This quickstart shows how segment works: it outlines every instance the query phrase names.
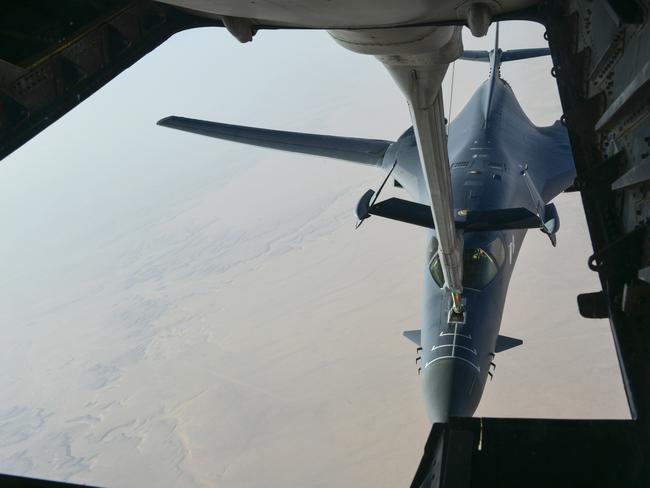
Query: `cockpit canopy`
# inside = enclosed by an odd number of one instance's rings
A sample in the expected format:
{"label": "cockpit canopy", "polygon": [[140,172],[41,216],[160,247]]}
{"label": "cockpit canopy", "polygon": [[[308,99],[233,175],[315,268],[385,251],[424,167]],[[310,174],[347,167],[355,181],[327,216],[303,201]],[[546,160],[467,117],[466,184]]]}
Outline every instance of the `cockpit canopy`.
{"label": "cockpit canopy", "polygon": [[[463,287],[472,289],[481,290],[491,283],[496,276],[500,267],[505,259],[505,250],[501,239],[497,238],[486,246],[482,247],[470,247],[464,249],[463,260]],[[430,257],[429,268],[432,276],[437,285],[442,288],[444,285],[444,277],[438,253],[438,240],[433,236],[430,248]]]}

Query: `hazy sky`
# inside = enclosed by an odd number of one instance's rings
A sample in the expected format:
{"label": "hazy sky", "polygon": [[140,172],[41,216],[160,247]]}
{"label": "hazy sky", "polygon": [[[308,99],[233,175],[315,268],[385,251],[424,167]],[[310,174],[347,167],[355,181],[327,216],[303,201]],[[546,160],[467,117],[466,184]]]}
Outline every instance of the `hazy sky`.
{"label": "hazy sky", "polygon": [[[353,206],[364,190],[381,182],[382,174],[346,163],[258,149],[156,127],[163,116],[178,115],[252,126],[394,140],[410,125],[406,102],[376,59],[344,51],[322,31],[261,31],[251,44],[240,45],[225,30],[213,28],[179,33],[0,164],[0,255],[0,326],[4,335],[0,411],[0,470],[115,486],[258,486],[261,478],[273,486],[343,486],[407,484],[415,470],[427,431],[410,344],[404,345],[400,332],[418,324],[423,236],[417,229],[394,223],[369,223],[354,234]],[[564,322],[576,322],[575,294],[597,285],[593,273],[583,280],[589,249],[583,221],[572,228],[563,224],[559,245],[575,243],[569,254],[552,254],[547,240],[527,239],[521,259],[527,268],[513,278],[520,293],[503,318],[510,334],[517,335],[515,320],[529,323],[531,346],[505,357],[481,407],[491,415],[626,416],[606,321],[580,323],[569,329]],[[534,123],[547,126],[562,115],[548,58],[505,64],[502,71]],[[452,117],[489,73],[486,63],[456,62]],[[515,22],[501,27],[503,49],[545,46],[542,27]],[[569,359],[574,336],[598,338],[597,350],[579,349],[579,362],[568,375],[553,351]],[[565,300],[554,317],[541,316],[546,295]],[[467,49],[492,49],[492,31],[486,39],[464,38]],[[582,218],[578,199],[565,200],[567,213]],[[525,394],[531,372],[540,374],[539,388]],[[572,261],[561,266],[547,266],[556,255]],[[448,75],[443,85],[447,108],[451,89]],[[529,318],[522,297],[538,312]],[[549,290],[558,280],[568,285],[566,290]],[[585,382],[573,390],[577,376]]]}

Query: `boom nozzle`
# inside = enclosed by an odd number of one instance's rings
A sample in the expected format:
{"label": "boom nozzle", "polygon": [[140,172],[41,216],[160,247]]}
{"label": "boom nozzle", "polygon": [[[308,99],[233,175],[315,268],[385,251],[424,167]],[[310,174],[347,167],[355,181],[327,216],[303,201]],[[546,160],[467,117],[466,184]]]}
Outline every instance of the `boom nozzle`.
{"label": "boom nozzle", "polygon": [[451,297],[452,295],[452,306],[454,310],[457,313],[462,313],[461,295],[460,293],[452,292]]}
{"label": "boom nozzle", "polygon": [[462,294],[457,292],[452,292],[451,295],[452,301],[451,306],[448,313],[448,324],[457,324],[461,325],[466,323],[466,310],[462,298]]}

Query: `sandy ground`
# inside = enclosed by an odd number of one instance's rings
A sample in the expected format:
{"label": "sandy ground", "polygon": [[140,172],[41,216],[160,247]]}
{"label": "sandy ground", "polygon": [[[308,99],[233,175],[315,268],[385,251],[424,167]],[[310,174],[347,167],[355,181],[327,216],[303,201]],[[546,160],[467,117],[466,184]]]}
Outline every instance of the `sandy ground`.
{"label": "sandy ground", "polygon": [[[111,272],[80,263],[66,280],[78,286],[43,295],[37,307],[15,312],[3,368],[15,372],[2,378],[2,387],[11,402],[0,411],[0,465],[4,471],[112,486],[365,486],[404,486],[415,471],[428,428],[420,398],[414,346],[400,336],[402,330],[417,327],[424,237],[419,229],[398,223],[370,220],[356,232],[350,210],[365,188],[379,179],[372,171],[338,163],[334,174],[318,162],[309,167],[295,163],[256,166],[215,192],[186,202],[163,220],[138,230],[139,239],[125,236],[86,259],[108,262]],[[487,416],[623,418],[627,412],[607,321],[580,320],[576,311],[575,294],[596,288],[596,279],[585,266],[588,249],[579,198],[562,195],[557,202],[563,225],[556,250],[541,233],[531,231],[520,255],[503,322],[503,332],[523,339],[525,345],[498,355],[495,379],[487,387],[478,414]],[[263,181],[278,170],[294,177],[273,190],[278,202],[263,204],[274,196],[260,190],[242,211],[245,218],[234,223],[212,211],[230,203],[245,181]],[[321,191],[299,191],[295,178],[305,183],[321,183]],[[22,362],[27,369],[8,368]],[[273,215],[273,226],[262,224]]]}

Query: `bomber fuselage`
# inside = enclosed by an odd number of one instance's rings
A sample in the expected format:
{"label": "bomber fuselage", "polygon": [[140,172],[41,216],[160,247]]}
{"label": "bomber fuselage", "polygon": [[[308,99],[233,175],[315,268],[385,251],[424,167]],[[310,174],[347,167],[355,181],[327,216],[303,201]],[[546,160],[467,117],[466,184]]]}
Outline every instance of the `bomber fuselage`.
{"label": "bomber fuselage", "polygon": [[[449,321],[451,294],[445,286],[437,252],[437,242],[435,230],[427,233],[423,295],[423,308],[420,337],[422,389],[427,412],[432,422],[444,422],[450,416],[471,416],[477,408],[495,356],[497,340],[509,282],[526,229],[482,232],[468,232],[464,233],[463,286],[464,322]],[[566,151],[563,129],[559,124],[546,128],[539,128],[533,125],[524,113],[507,83],[498,78],[491,89],[490,79],[480,87],[465,108],[449,127],[449,155],[455,211],[459,219],[470,211],[530,207],[534,202],[523,173],[526,169],[542,198],[554,196],[568,178],[548,178],[555,151]],[[396,177],[419,203],[428,204],[413,133],[406,131],[393,151],[397,160]],[[491,105],[485,102],[491,94]]]}

